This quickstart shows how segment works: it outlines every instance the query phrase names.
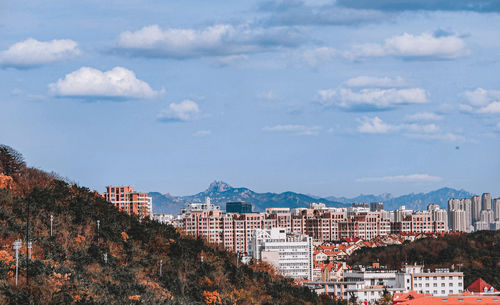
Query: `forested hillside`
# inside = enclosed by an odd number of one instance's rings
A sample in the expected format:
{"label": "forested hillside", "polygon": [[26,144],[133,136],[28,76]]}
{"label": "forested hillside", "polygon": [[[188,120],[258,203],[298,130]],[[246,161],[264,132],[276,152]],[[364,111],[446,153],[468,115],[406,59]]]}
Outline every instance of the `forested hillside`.
{"label": "forested hillside", "polygon": [[363,248],[355,252],[349,259],[349,264],[354,265],[363,264],[367,264],[378,261],[383,265],[387,265],[390,269],[398,269],[405,263],[413,264],[415,263],[419,264],[424,263],[427,268],[447,267],[454,266],[456,270],[464,271],[464,285],[466,287],[479,277],[481,277],[496,288],[500,288],[500,231],[480,231],[471,234],[449,235],[437,238],[427,238],[418,240],[414,242],[391,246],[375,248]]}
{"label": "forested hillside", "polygon": [[[52,175],[25,166],[21,155],[7,147],[0,155],[0,304],[327,304],[327,300],[322,300],[307,289],[292,285],[291,281],[272,273],[269,267],[263,264],[242,265],[237,263],[235,255],[215,246],[205,244],[202,240],[186,237],[172,227],[132,217],[118,211],[97,194],[83,187],[69,184]],[[22,239],[23,245],[20,256],[19,285],[15,287],[14,270],[15,261],[12,246],[15,239]],[[29,264],[29,284],[26,277],[26,241],[28,210],[30,214],[29,239],[33,242],[32,259]],[[50,237],[50,215],[54,216],[54,235]],[[98,231],[97,220],[101,223]]]}

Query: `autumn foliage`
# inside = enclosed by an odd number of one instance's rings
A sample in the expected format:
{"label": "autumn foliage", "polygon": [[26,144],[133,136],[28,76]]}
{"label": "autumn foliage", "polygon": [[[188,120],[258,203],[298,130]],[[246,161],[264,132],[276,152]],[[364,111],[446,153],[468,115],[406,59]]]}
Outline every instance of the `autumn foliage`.
{"label": "autumn foliage", "polygon": [[[24,162],[18,167],[9,167],[7,172],[12,173],[14,185],[9,189],[0,189],[0,304],[132,304],[193,305],[214,304],[227,305],[245,304],[281,305],[288,304],[329,304],[307,288],[294,286],[291,280],[269,272],[268,266],[255,263],[248,265],[236,264],[236,255],[216,246],[207,244],[201,239],[185,236],[173,227],[128,215],[119,211],[95,192],[59,179],[56,175],[25,167]],[[31,216],[29,228],[34,254],[29,266],[30,285],[26,283],[26,252],[20,252],[19,285],[15,286],[12,277],[13,257],[12,242],[18,238],[25,238],[27,209],[29,204]],[[54,217],[54,236],[50,237],[50,214]],[[100,220],[100,231],[97,235],[96,220]],[[160,261],[162,261],[162,272],[160,277]]]}

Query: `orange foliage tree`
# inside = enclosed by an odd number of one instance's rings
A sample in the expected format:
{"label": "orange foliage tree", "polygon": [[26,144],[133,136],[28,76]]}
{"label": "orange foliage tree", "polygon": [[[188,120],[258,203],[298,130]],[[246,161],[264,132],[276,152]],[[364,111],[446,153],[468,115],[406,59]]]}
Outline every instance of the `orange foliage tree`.
{"label": "orange foliage tree", "polygon": [[205,299],[206,300],[204,300],[206,304],[214,304],[212,305],[218,304],[222,304],[222,301],[220,296],[218,292],[216,291],[211,292],[209,291],[203,291],[203,295]]}

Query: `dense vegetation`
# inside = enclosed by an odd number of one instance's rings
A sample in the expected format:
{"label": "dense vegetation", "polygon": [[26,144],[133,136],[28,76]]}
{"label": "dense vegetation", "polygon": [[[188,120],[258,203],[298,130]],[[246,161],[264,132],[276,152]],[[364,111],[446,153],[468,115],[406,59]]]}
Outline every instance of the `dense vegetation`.
{"label": "dense vegetation", "polygon": [[[265,264],[237,265],[235,255],[213,245],[208,245],[201,240],[184,236],[172,227],[132,217],[118,211],[97,194],[85,188],[70,184],[39,170],[25,167],[22,158],[16,157],[19,163],[9,163],[8,171],[0,172],[0,176],[15,181],[0,190],[0,304],[331,304],[331,300],[320,298],[306,288],[294,286],[290,280],[277,275]],[[23,239],[23,245],[20,257],[19,285],[15,287],[14,272],[15,261],[12,246],[15,239]],[[26,277],[26,240],[28,205],[30,210],[29,239],[33,242],[32,259],[28,267],[29,284]],[[54,215],[54,236],[50,237],[50,215]],[[97,228],[97,219],[100,223],[99,235]],[[162,274],[160,277],[160,262],[162,262]],[[106,253],[107,261],[103,260]]]}
{"label": "dense vegetation", "polygon": [[415,263],[419,264],[424,263],[426,267],[432,269],[440,267],[447,267],[454,266],[456,270],[464,271],[464,285],[466,287],[479,277],[481,277],[496,288],[500,288],[500,231],[480,231],[471,234],[449,235],[437,238],[427,238],[418,240],[414,242],[391,246],[375,248],[363,248],[355,252],[349,259],[349,264],[353,265],[366,264],[378,261],[383,265],[387,265],[390,269],[398,269],[405,263],[411,264]]}

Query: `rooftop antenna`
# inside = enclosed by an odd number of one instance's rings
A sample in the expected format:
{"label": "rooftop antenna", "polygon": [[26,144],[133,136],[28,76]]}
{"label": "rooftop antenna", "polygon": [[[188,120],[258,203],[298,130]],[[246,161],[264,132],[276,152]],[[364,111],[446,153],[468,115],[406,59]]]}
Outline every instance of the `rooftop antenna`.
{"label": "rooftop antenna", "polygon": [[13,242],[13,247],[16,252],[16,271],[15,276],[16,274],[16,281],[15,279],[16,287],[18,284],[18,275],[19,257],[19,249],[21,248],[22,244],[21,240],[17,240]]}

